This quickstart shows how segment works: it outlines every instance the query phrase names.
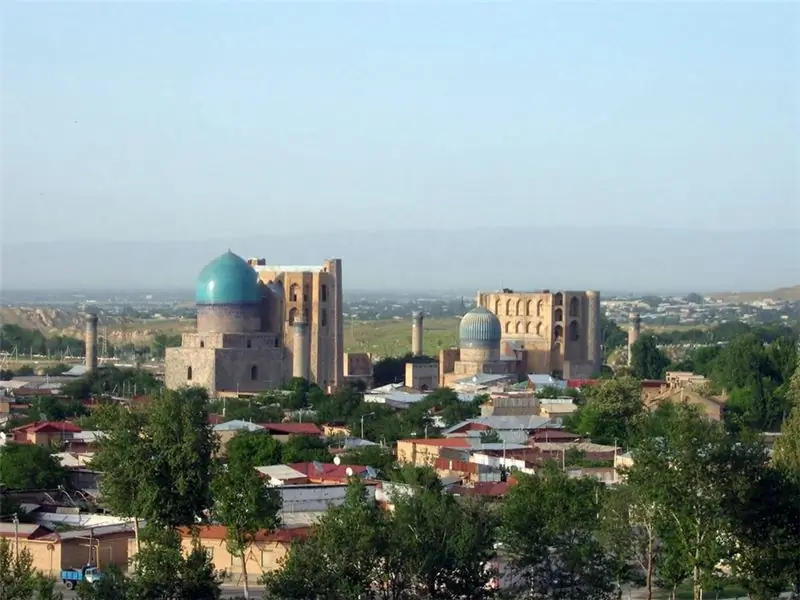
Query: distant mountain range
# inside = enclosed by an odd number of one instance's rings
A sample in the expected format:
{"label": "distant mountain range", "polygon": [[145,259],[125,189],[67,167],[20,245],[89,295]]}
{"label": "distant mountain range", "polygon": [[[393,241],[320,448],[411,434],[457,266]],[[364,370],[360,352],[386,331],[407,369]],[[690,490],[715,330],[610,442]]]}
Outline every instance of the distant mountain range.
{"label": "distant mountain range", "polygon": [[317,264],[329,257],[342,257],[346,289],[379,290],[515,289],[596,289],[666,294],[723,290],[766,290],[800,283],[800,230],[707,231],[611,227],[543,227],[486,228],[482,229],[306,233],[195,241],[157,242],[62,242],[2,244],[2,267],[0,283],[3,289],[192,289],[194,278],[204,264],[229,248],[241,255],[262,257],[272,264]]}

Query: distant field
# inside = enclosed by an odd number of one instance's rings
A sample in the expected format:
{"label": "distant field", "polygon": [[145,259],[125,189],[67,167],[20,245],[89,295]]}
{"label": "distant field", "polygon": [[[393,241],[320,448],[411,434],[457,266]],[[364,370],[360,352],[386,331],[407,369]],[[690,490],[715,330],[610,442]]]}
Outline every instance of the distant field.
{"label": "distant field", "polygon": [[[346,321],[344,328],[344,343],[346,352],[367,352],[383,356],[394,356],[404,354],[411,351],[411,318],[402,320],[360,321]],[[426,355],[436,355],[439,349],[457,346],[459,318],[429,318],[424,320],[424,350]]]}

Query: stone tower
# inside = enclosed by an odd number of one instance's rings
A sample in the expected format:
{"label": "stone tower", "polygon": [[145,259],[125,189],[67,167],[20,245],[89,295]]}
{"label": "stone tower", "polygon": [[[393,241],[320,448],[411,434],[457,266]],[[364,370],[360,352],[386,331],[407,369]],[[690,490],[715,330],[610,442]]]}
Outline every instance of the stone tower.
{"label": "stone tower", "polygon": [[600,294],[596,291],[586,291],[587,305],[586,330],[587,330],[587,359],[593,366],[593,371],[595,375],[601,372],[603,363],[602,340],[602,335],[600,323],[601,306],[600,305]]}
{"label": "stone tower", "polygon": [[85,346],[85,365],[88,371],[93,371],[97,369],[98,362],[97,357],[97,346],[98,316],[92,312],[86,312],[86,319]]}
{"label": "stone tower", "polygon": [[423,322],[424,316],[421,311],[416,311],[412,313],[412,354],[415,356],[419,356],[423,355]]}
{"label": "stone tower", "polygon": [[300,317],[296,319],[293,325],[293,363],[292,376],[307,379],[309,378],[309,335],[308,323]]}
{"label": "stone tower", "polygon": [[641,331],[641,318],[638,312],[629,314],[630,326],[628,333],[628,354],[627,365],[630,366],[632,362],[632,350],[633,346],[639,339]]}

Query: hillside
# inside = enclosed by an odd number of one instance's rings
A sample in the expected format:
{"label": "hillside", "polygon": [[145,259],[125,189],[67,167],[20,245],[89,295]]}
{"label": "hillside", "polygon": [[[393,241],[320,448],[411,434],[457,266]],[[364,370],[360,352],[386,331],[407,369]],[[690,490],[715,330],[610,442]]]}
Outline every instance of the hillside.
{"label": "hillside", "polygon": [[768,299],[793,302],[800,301],[800,284],[793,286],[779,288],[771,291],[761,292],[725,292],[710,294],[711,297],[718,298],[730,302],[751,302]]}
{"label": "hillside", "polygon": [[[78,311],[53,308],[27,307],[15,307],[1,306],[0,311],[0,323],[19,326],[28,329],[36,330],[49,337],[56,336],[66,336],[83,339],[85,330],[85,319]],[[101,335],[107,336],[108,342],[114,344],[134,343],[138,345],[149,343],[157,333],[177,333],[191,329],[195,325],[192,319],[180,320],[163,319],[157,320],[140,320],[101,313],[98,320]]]}

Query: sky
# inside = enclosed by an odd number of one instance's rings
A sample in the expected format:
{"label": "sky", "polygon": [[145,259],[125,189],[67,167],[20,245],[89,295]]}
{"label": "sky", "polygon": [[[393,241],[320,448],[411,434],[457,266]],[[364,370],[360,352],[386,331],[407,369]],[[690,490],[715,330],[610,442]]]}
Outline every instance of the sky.
{"label": "sky", "polygon": [[709,230],[800,229],[800,4],[727,2],[549,3],[386,2],[366,3],[14,2],[2,7],[0,136],[3,247],[28,243],[131,242],[150,244],[287,234],[493,227],[616,227]]}

